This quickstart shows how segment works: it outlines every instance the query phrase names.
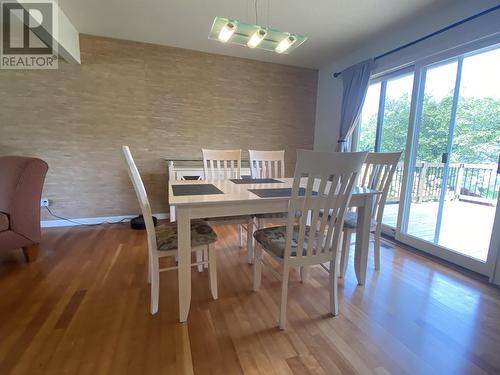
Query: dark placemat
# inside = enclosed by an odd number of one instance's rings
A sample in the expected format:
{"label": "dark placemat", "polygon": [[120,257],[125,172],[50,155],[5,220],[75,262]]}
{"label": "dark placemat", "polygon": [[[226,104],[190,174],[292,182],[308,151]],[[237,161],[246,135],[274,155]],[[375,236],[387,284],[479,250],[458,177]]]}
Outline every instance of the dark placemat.
{"label": "dark placemat", "polygon": [[[249,189],[247,190],[255,194],[261,198],[287,197],[291,197],[292,192],[292,188],[265,188],[261,189]],[[299,187],[299,196],[303,196],[305,193],[306,189],[301,187],[300,189]],[[312,195],[317,195],[317,192],[313,191]]]}
{"label": "dark placemat", "polygon": [[200,195],[223,194],[225,194],[212,184],[187,184],[185,185],[172,185],[172,190],[174,195],[177,196]]}
{"label": "dark placemat", "polygon": [[274,179],[270,178],[250,179],[245,178],[241,179],[233,179],[229,180],[236,184],[257,184],[276,183],[282,183],[284,182]]}

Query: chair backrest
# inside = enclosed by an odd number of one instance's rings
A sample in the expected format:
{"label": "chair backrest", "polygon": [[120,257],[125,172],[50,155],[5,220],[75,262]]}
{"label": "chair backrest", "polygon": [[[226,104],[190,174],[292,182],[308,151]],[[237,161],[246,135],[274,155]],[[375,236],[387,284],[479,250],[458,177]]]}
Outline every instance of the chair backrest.
{"label": "chair backrest", "polygon": [[146,227],[148,242],[148,248],[150,252],[158,250],[157,249],[156,237],[154,224],[152,218],[152,213],[151,208],[144,185],[141,178],[128,146],[122,146],[122,152],[129,176],[131,180],[139,203]]}
{"label": "chair backrest", "polygon": [[40,200],[45,179],[48,167],[47,163],[41,159],[21,156],[2,156],[0,159],[0,212],[8,214],[9,218],[9,229],[27,238],[36,243],[41,241],[40,218]]}
{"label": "chair backrest", "polygon": [[241,149],[237,150],[216,150],[202,149],[205,179],[219,180],[224,179],[237,179],[241,178]]}
{"label": "chair backrest", "polygon": [[251,173],[252,178],[284,178],[285,176],[284,156],[285,150],[273,151],[267,151],[249,150],[250,165]]}
{"label": "chair backrest", "polygon": [[360,182],[360,186],[381,191],[382,191],[382,194],[377,195],[374,200],[374,204],[372,212],[372,217],[380,225],[382,218],[386,200],[392,180],[394,174],[402,152],[397,152],[395,153],[368,153],[364,164],[362,170]]}
{"label": "chair backrest", "polygon": [[[294,258],[305,263],[313,264],[333,259],[338,249],[340,235],[342,231],[345,213],[349,203],[353,187],[366,156],[367,152],[349,153],[333,153],[298,150],[297,161],[294,176],[292,195],[289,206],[284,258]],[[292,257],[291,248],[294,228],[298,224],[297,247],[297,254]],[[299,196],[301,184],[305,191]]]}

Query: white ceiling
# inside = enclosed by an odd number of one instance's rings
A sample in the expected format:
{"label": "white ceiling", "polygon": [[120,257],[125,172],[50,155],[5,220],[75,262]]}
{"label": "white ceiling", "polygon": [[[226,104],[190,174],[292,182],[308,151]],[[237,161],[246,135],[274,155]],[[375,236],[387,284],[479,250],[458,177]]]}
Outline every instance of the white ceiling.
{"label": "white ceiling", "polygon": [[255,24],[254,0],[79,0],[58,0],[60,6],[80,33],[84,33],[158,44],[265,61],[314,68],[323,66],[341,55],[352,51],[369,37],[387,30],[394,25],[419,19],[425,22],[425,16],[438,8],[452,4],[455,0],[311,0],[307,1],[283,0],[258,0],[259,24],[266,26],[268,18],[270,27],[280,30],[304,35],[309,38],[303,45],[289,55],[282,55],[209,40],[207,36],[215,16],[232,18]]}

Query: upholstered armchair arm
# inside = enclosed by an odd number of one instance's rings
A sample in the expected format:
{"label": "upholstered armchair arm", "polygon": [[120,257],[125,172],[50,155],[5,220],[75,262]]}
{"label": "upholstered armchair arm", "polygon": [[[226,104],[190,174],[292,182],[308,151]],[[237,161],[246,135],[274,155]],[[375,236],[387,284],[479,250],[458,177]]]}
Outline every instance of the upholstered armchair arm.
{"label": "upholstered armchair arm", "polygon": [[35,243],[39,243],[41,239],[40,220],[40,201],[44,182],[48,167],[47,163],[42,160],[34,158],[12,156],[0,157],[0,169],[4,182],[0,182],[0,195],[2,195],[0,205],[0,210],[8,214],[10,219],[10,229],[18,234],[23,236]]}

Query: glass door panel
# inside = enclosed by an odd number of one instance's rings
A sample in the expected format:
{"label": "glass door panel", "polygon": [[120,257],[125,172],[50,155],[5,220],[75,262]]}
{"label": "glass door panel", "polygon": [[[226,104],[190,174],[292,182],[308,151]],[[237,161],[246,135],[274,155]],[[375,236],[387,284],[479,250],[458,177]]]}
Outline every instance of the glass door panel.
{"label": "glass door panel", "polygon": [[[406,71],[396,74],[369,85],[360,118],[358,132],[357,151],[384,152],[403,152],[400,163],[393,178],[384,211],[383,224],[387,227],[395,228],[397,224],[404,168],[404,154],[408,129],[414,73]],[[386,231],[391,235],[391,230]]]}
{"label": "glass door panel", "polygon": [[358,151],[368,151],[373,152],[375,149],[378,113],[379,109],[380,96],[381,82],[369,85],[363,106],[360,119],[359,128],[359,136],[357,146]]}
{"label": "glass door panel", "polygon": [[442,211],[442,196],[446,195],[449,188],[447,180],[445,164],[448,147],[450,123],[457,75],[458,60],[448,62],[424,68],[423,92],[420,103],[416,103],[420,108],[420,117],[416,148],[416,157],[412,164],[413,176],[412,192],[407,225],[406,226],[406,233],[423,240],[436,243],[439,236],[439,217]]}
{"label": "glass door panel", "polygon": [[449,169],[448,189],[444,201],[438,244],[466,256],[485,262],[487,258],[500,186],[500,178],[496,171],[500,152],[500,72],[500,48],[463,57],[458,101],[452,139]]}
{"label": "glass door panel", "polygon": [[400,200],[404,168],[404,155],[408,130],[411,102],[411,98],[414,74],[410,73],[405,75],[400,76],[387,80],[385,84],[385,98],[383,107],[382,122],[380,128],[378,152],[403,152],[397,169],[394,175],[388,195],[385,208],[382,223],[391,227],[396,227]]}

